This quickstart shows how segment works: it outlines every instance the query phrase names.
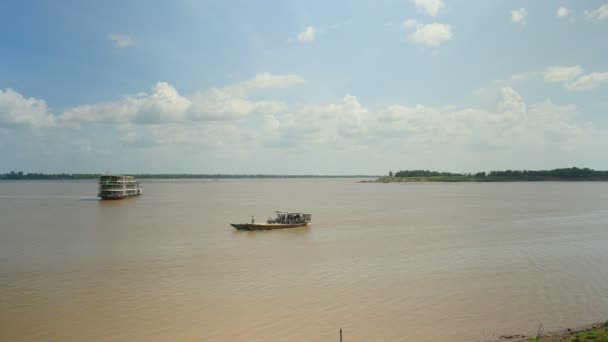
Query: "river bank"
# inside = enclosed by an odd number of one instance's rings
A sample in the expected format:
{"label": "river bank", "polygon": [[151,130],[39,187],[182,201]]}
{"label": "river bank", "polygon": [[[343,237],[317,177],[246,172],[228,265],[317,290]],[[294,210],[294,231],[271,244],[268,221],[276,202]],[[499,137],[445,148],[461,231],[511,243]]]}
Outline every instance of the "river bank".
{"label": "river bank", "polygon": [[394,173],[390,171],[387,177],[379,177],[375,182],[383,183],[400,182],[493,182],[540,181],[608,181],[608,171],[599,171],[587,168],[570,167],[550,170],[522,170],[484,171],[472,173],[444,172],[425,170],[410,170],[398,171]]}
{"label": "river bank", "polygon": [[544,342],[570,342],[587,341],[608,342],[608,320],[607,322],[590,324],[578,327],[579,328],[569,328],[553,332],[544,333],[541,325],[537,334],[537,336],[527,336],[519,334],[511,335],[504,335],[494,342],[512,341],[513,342],[533,341]]}
{"label": "river bank", "polygon": [[557,181],[570,182],[593,181],[608,181],[608,177],[584,177],[572,179],[573,178],[545,177],[521,177],[485,176],[481,177],[473,175],[458,175],[456,176],[440,176],[418,177],[381,177],[374,180],[362,181],[358,183],[396,183],[419,182],[540,182]]}

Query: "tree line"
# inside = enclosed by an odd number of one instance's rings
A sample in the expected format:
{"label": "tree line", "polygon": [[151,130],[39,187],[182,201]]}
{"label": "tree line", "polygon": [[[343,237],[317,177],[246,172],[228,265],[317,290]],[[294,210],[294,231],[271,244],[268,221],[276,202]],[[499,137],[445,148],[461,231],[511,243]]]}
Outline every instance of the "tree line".
{"label": "tree line", "polygon": [[[242,174],[124,174],[126,175],[133,176],[138,179],[232,179],[255,178],[350,178],[377,177],[377,175],[372,176],[368,175],[274,175],[256,174],[252,175]],[[96,179],[102,174],[88,174],[76,173],[72,174],[64,173],[53,174],[37,173],[28,173],[12,171],[8,173],[0,174],[0,180],[77,180]]]}
{"label": "tree line", "polygon": [[598,171],[588,168],[570,167],[572,168],[563,168],[548,170],[511,170],[470,173],[463,173],[441,172],[426,170],[407,170],[395,172],[389,172],[389,177],[408,178],[421,178],[444,177],[467,178],[480,180],[489,179],[498,179],[529,180],[595,180],[597,179],[608,180],[608,171]]}
{"label": "tree line", "polygon": [[12,171],[4,174],[0,174],[0,180],[67,180],[90,179],[95,179],[100,175],[90,174],[69,174],[65,173],[55,174],[33,173],[25,173],[21,171],[16,172]]}

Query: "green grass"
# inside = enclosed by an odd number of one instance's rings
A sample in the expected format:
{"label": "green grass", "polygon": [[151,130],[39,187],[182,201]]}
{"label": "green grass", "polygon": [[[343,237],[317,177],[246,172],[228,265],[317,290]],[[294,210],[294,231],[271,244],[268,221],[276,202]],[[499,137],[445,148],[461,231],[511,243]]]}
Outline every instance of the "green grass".
{"label": "green grass", "polygon": [[586,341],[591,342],[589,341],[600,342],[608,342],[608,328],[606,327],[596,329],[592,330],[578,333],[574,336],[563,341],[566,342],[582,342]]}
{"label": "green grass", "polygon": [[602,327],[590,330],[579,332],[573,335],[560,337],[553,336],[537,337],[529,338],[528,341],[533,342],[551,341],[555,342],[559,341],[560,342],[608,342],[608,323],[602,326]]}

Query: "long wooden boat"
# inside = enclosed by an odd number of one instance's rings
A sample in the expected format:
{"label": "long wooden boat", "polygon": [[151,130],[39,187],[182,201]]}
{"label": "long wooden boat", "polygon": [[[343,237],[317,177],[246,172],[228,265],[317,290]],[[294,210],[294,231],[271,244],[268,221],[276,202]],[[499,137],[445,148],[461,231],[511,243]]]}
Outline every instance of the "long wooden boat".
{"label": "long wooden boat", "polygon": [[251,223],[247,223],[231,224],[231,226],[239,230],[264,230],[281,229],[303,227],[308,226],[311,222],[311,215],[302,213],[281,212],[277,211],[275,220],[270,218],[264,223],[256,223],[253,216]]}
{"label": "long wooden boat", "polygon": [[263,230],[282,229],[289,228],[304,227],[309,225],[309,223],[303,223],[285,224],[275,223],[271,224],[265,223],[253,223],[255,224],[247,223],[241,224],[232,224],[230,225],[239,230],[250,230],[248,231],[257,230]]}

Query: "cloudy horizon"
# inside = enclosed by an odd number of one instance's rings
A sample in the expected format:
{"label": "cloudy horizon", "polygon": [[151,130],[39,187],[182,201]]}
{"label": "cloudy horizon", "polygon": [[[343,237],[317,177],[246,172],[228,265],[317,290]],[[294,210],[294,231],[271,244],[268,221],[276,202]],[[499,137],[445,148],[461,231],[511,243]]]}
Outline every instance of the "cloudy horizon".
{"label": "cloudy horizon", "polygon": [[608,169],[604,151],[608,145],[608,58],[608,47],[602,43],[608,32],[608,1],[538,3],[526,1],[502,1],[478,4],[463,1],[403,0],[368,4],[360,2],[306,3],[272,1],[259,5],[236,2],[216,3],[187,1],[143,7],[137,0],[126,5],[116,1],[100,4],[51,4],[41,1],[8,5],[1,21],[0,99],[0,172],[137,173],[258,174],[386,174],[389,170],[420,169],[461,172],[507,169],[548,169],[573,166]]}

